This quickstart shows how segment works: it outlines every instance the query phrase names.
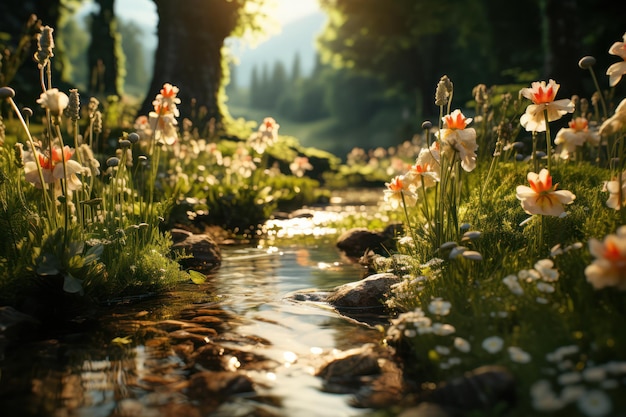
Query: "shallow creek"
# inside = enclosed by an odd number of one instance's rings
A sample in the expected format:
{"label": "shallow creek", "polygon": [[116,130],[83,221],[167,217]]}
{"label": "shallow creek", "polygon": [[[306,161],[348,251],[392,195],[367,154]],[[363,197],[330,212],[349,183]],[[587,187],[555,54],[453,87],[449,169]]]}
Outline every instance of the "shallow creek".
{"label": "shallow creek", "polygon": [[[292,301],[289,295],[296,291],[314,288],[325,289],[359,279],[360,270],[341,256],[334,246],[335,236],[327,224],[342,213],[367,210],[362,204],[346,205],[344,200],[341,209],[330,207],[312,211],[313,217],[277,221],[274,225],[282,235],[276,245],[268,244],[258,247],[223,247],[223,264],[219,271],[203,285],[185,284],[173,292],[162,297],[107,308],[95,327],[85,326],[57,337],[33,342],[7,351],[0,365],[0,415],[5,416],[82,416],[87,417],[156,416],[372,416],[375,411],[350,407],[350,396],[323,392],[321,381],[313,372],[334,353],[380,340],[381,334],[375,329],[339,315],[326,305]],[[202,388],[196,396],[189,395],[189,373],[212,366],[196,353],[213,343],[220,355],[220,369],[244,375],[252,381],[254,392],[229,393],[225,402],[206,404]],[[371,197],[364,196],[364,204],[371,203]],[[195,358],[190,364],[185,355]],[[199,324],[191,330],[190,323]]]}

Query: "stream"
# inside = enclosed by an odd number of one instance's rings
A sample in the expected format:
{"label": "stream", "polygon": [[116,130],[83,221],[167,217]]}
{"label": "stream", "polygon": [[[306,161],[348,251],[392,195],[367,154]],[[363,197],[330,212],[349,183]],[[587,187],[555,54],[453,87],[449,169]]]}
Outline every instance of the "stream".
{"label": "stream", "polygon": [[[185,283],[171,293],[155,298],[108,308],[95,326],[80,326],[57,337],[32,342],[6,352],[0,368],[0,409],[3,417],[54,416],[106,417],[217,416],[319,416],[348,417],[381,415],[379,411],[351,407],[349,394],[324,393],[321,380],[314,371],[334,353],[381,341],[381,332],[376,329],[340,315],[327,305],[309,302],[296,302],[288,295],[306,289],[327,289],[359,279],[360,270],[341,255],[335,247],[336,231],[326,226],[345,213],[366,212],[377,194],[359,196],[363,201],[347,201],[338,196],[329,207],[312,210],[308,217],[273,221],[269,226],[277,233],[275,243],[256,246],[227,246],[222,249],[223,263],[219,271],[204,284]],[[202,347],[214,344],[219,350],[222,369],[244,375],[254,384],[253,392],[236,392],[217,404],[206,402],[202,389],[196,397],[187,395],[189,372],[213,366],[197,356]],[[192,331],[189,327],[191,322],[201,324]]]}

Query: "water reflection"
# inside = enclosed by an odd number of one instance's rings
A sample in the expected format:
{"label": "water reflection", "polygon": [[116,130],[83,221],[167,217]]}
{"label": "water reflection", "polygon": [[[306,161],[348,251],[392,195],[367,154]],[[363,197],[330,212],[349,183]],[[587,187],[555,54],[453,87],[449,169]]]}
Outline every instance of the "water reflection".
{"label": "water reflection", "polygon": [[[307,218],[285,220],[292,237],[299,230],[308,230],[318,234],[312,242],[263,246],[254,248],[233,247],[224,249],[224,262],[220,271],[204,285],[187,284],[163,298],[109,309],[97,328],[85,328],[54,340],[36,342],[7,351],[5,360],[0,365],[0,408],[4,417],[52,416],[56,417],[189,416],[234,416],[255,415],[278,416],[366,416],[370,411],[351,408],[345,396],[321,392],[321,382],[313,373],[327,354],[337,350],[343,350],[381,339],[378,331],[342,318],[327,306],[309,303],[298,303],[285,299],[286,294],[308,288],[328,289],[359,278],[359,271],[354,265],[345,263],[333,245],[331,228],[323,228],[330,215],[328,209]],[[190,375],[213,368],[246,375],[254,381],[255,393],[231,395],[227,402],[211,403],[188,396]]]}

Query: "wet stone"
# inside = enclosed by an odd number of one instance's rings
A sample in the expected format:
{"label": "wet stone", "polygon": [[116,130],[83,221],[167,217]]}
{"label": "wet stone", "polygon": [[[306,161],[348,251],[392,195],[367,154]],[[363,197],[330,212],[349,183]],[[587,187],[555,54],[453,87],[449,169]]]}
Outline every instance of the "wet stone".
{"label": "wet stone", "polygon": [[340,310],[342,309],[385,310],[384,301],[392,286],[402,280],[395,275],[390,273],[382,273],[370,276],[362,280],[342,285],[335,288],[331,294],[327,297],[326,302]]}
{"label": "wet stone", "polygon": [[218,269],[221,265],[222,258],[220,249],[218,245],[211,236],[204,234],[191,234],[183,240],[172,245],[172,251],[179,253],[183,252],[191,257],[181,258],[179,262],[183,268],[195,270],[202,273],[209,273]]}

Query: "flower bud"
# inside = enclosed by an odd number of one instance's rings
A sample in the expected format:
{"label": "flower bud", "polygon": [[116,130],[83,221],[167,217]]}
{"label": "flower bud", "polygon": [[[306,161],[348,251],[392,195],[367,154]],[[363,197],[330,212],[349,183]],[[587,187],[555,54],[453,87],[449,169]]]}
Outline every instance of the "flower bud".
{"label": "flower bud", "polygon": [[120,161],[119,158],[115,157],[111,157],[107,159],[106,164],[109,167],[113,167],[118,166]]}
{"label": "flower bud", "polygon": [[131,141],[124,139],[120,139],[119,142],[120,148],[125,149],[130,148],[131,146]]}
{"label": "flower bud", "polygon": [[596,59],[592,56],[585,56],[579,60],[578,64],[581,69],[589,69],[595,65],[596,61]]}
{"label": "flower bud", "polygon": [[135,133],[137,132],[133,132],[129,134],[128,133],[127,140],[131,143],[133,144],[138,142],[140,138],[139,134]]}
{"label": "flower bud", "polygon": [[75,122],[80,118],[80,99],[78,89],[70,89],[69,99],[69,103],[67,109],[67,114],[70,119]]}
{"label": "flower bud", "polygon": [[29,107],[25,107],[21,109],[22,116],[26,118],[28,118],[32,117],[34,113],[33,112]]}
{"label": "flower bud", "polygon": [[12,88],[8,87],[1,87],[0,90],[0,99],[7,99],[15,97],[15,92]]}
{"label": "flower bud", "polygon": [[427,120],[423,122],[421,126],[423,130],[430,130],[432,127],[432,122],[431,122]]}

